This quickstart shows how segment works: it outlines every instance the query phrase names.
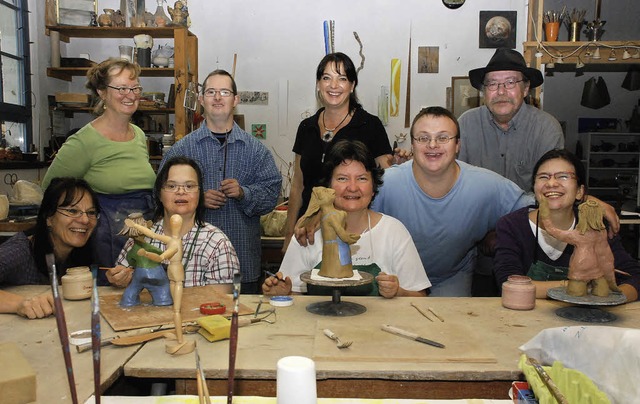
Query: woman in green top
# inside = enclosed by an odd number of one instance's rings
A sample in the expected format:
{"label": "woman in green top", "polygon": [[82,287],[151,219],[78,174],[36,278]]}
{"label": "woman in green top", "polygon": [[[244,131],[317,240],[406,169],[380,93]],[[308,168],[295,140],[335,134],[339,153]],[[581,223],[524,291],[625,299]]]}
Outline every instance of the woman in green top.
{"label": "woman in green top", "polygon": [[116,236],[128,214],[135,211],[141,212],[147,217],[153,213],[152,191],[155,179],[155,174],[150,164],[144,131],[130,122],[132,116],[137,109],[142,88],[139,82],[140,67],[125,60],[111,58],[88,70],[86,86],[98,101],[94,111],[99,116],[66,140],[53,161],[43,180],[43,188],[47,186],[53,178],[67,176],[85,179],[97,193],[102,212],[95,234],[94,253],[98,265],[112,267],[127,238]]}

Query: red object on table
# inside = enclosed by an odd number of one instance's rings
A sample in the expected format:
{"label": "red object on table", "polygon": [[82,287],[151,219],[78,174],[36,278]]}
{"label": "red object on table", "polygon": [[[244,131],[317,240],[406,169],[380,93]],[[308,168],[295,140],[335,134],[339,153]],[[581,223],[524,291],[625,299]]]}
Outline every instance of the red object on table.
{"label": "red object on table", "polygon": [[226,311],[226,306],[222,304],[219,302],[211,302],[209,303],[205,303],[201,305],[200,306],[200,313],[205,315],[224,314]]}

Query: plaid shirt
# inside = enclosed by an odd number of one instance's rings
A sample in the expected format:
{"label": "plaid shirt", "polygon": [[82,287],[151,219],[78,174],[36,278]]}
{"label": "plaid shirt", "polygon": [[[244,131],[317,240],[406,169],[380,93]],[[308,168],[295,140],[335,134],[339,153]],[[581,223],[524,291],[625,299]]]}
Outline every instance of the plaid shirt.
{"label": "plaid shirt", "polygon": [[[183,262],[185,269],[185,287],[200,286],[209,284],[232,283],[233,273],[240,270],[237,255],[230,241],[222,231],[211,224],[206,223],[200,228],[196,225],[186,234],[182,237],[183,251]],[[116,265],[129,266],[126,256],[133,245],[133,239],[128,239],[118,258]],[[151,230],[157,234],[164,234],[162,222],[158,222],[152,226]],[[165,245],[158,240],[146,238],[149,243],[164,251]],[[168,260],[163,263],[168,264]]]}
{"label": "plaid shirt", "polygon": [[184,156],[193,159],[199,163],[204,176],[204,190],[218,189],[223,178],[235,178],[243,189],[244,196],[243,200],[228,199],[225,205],[219,209],[205,209],[205,220],[219,228],[228,236],[237,251],[244,283],[257,281],[260,277],[261,253],[261,238],[260,216],[274,210],[282,183],[282,177],[269,150],[262,143],[245,132],[235,122],[225,144],[220,143],[212,134],[204,122],[199,129],[192,132],[172,146],[163,158],[160,169],[171,157]]}
{"label": "plaid shirt", "polygon": [[37,269],[30,242],[24,232],[19,232],[0,245],[0,286],[40,284],[45,284],[49,283],[48,277]]}

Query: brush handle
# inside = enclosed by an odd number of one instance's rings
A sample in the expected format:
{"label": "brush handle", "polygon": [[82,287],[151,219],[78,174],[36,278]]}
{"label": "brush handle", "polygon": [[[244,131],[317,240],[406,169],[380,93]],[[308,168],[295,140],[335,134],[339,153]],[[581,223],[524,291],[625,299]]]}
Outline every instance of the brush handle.
{"label": "brush handle", "polygon": [[[58,331],[60,341],[63,353],[71,396],[73,404],[78,404],[78,400],[76,388],[75,380],[70,352],[67,326],[63,308],[60,296],[56,292],[54,299],[55,315]],[[54,279],[52,288],[57,288],[57,283]]]}

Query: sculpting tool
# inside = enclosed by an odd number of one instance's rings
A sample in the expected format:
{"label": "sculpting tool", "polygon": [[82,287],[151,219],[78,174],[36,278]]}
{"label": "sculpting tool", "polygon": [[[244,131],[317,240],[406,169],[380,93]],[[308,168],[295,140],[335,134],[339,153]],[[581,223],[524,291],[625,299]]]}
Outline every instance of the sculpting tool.
{"label": "sculpting tool", "polygon": [[234,310],[232,316],[230,333],[229,354],[228,386],[227,404],[232,404],[233,398],[235,367],[235,362],[237,349],[238,331],[238,322],[239,298],[242,276],[239,272],[235,272],[233,278],[233,290]]}
{"label": "sculpting tool", "polygon": [[412,306],[417,309],[420,314],[421,314],[430,321],[433,322],[433,320],[428,314],[428,313],[416,305],[415,303],[411,302],[411,306]]}
{"label": "sculpting tool", "polygon": [[48,267],[54,301],[55,315],[59,337],[65,362],[67,375],[72,401],[73,404],[77,404],[78,402],[75,380],[72,363],[70,355],[69,339],[67,326],[60,295],[58,289],[58,285],[57,274],[54,255],[50,253],[45,256]]}
{"label": "sculpting tool", "polygon": [[570,404],[557,386],[553,381],[549,375],[539,363],[535,358],[527,357],[528,363],[532,365],[549,390],[552,395],[556,400],[560,404]]}
{"label": "sculpting tool", "polygon": [[211,404],[211,401],[205,376],[202,368],[200,363],[200,359],[198,351],[197,344],[195,348],[196,369],[196,373],[197,385],[199,400],[200,404]]}
{"label": "sculpting tool", "polygon": [[428,311],[430,312],[437,318],[442,322],[444,322],[444,319],[437,314],[431,307],[428,307]]}
{"label": "sculpting tool", "polygon": [[404,337],[439,348],[445,348],[445,345],[435,341],[421,337],[418,334],[412,333],[390,325],[385,324],[381,326],[382,330],[390,333],[396,335]]}
{"label": "sculpting tool", "polygon": [[100,365],[101,357],[101,329],[99,307],[99,300],[97,284],[98,265],[92,265],[91,270],[93,279],[92,302],[91,331],[91,337],[93,360],[94,382],[94,395],[96,404],[100,404],[101,400],[101,389],[100,391],[101,371]]}

